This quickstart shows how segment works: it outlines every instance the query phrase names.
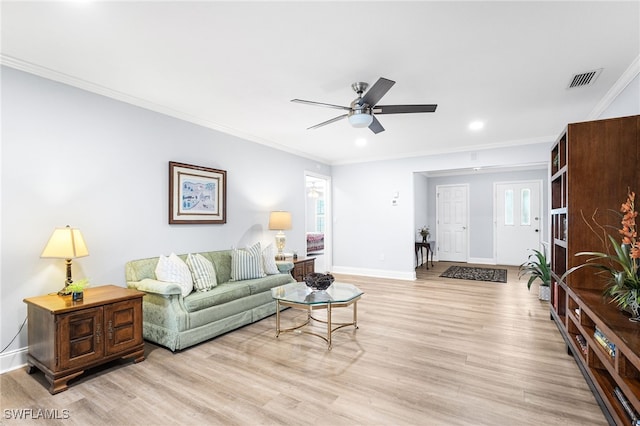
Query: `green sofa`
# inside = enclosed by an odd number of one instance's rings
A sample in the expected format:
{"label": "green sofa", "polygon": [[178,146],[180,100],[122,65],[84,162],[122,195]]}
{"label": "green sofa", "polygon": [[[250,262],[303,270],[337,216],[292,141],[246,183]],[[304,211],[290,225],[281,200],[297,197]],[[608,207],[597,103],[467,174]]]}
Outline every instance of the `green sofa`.
{"label": "green sofa", "polygon": [[[157,281],[155,272],[159,257],[128,261],[125,266],[127,286],[146,293],[143,299],[143,335],[145,339],[166,347],[173,351],[183,349],[267,317],[275,313],[276,306],[269,289],[295,281],[289,272],[293,267],[292,263],[278,262],[279,274],[265,276],[261,278],[237,281],[230,281],[231,277],[232,250],[225,250],[199,253],[214,264],[217,286],[206,292],[193,291],[183,298],[179,284],[169,282]],[[184,261],[188,255],[179,255]]]}

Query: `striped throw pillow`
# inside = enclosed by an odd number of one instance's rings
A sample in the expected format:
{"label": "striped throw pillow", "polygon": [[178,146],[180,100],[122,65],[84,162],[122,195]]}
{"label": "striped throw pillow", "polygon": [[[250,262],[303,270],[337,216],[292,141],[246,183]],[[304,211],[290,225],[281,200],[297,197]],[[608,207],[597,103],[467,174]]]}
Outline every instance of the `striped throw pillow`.
{"label": "striped throw pillow", "polygon": [[263,263],[260,243],[256,243],[256,244],[245,249],[234,249],[232,253],[231,281],[238,281],[242,280],[260,278],[265,276],[262,264]]}
{"label": "striped throw pillow", "polygon": [[194,289],[199,292],[204,292],[210,290],[217,285],[217,280],[213,263],[200,254],[188,254],[186,262],[190,269],[192,277],[193,277]]}

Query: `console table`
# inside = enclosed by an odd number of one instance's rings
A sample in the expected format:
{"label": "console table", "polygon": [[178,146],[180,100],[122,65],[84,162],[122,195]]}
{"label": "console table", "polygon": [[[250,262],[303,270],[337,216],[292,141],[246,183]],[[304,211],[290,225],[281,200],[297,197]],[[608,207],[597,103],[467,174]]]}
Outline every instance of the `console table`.
{"label": "console table", "polygon": [[[431,265],[433,268],[433,251],[431,247],[431,242],[415,242],[416,267],[420,266],[423,262],[422,263],[423,257],[423,248],[426,248],[426,258],[427,262],[423,264],[425,264],[427,269],[429,269],[429,255],[431,255]],[[420,264],[418,261],[418,253],[420,253]]]}

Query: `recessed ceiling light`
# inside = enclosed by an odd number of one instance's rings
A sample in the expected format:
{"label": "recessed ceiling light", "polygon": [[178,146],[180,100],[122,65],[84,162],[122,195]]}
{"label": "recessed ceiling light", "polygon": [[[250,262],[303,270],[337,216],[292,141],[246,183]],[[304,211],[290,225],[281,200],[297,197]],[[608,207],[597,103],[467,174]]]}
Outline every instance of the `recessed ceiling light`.
{"label": "recessed ceiling light", "polygon": [[484,126],[484,122],[480,121],[474,121],[469,124],[469,129],[472,130],[476,131],[482,129]]}
{"label": "recessed ceiling light", "polygon": [[366,146],[367,142],[368,141],[364,138],[357,138],[355,142],[356,146],[361,147],[362,147]]}

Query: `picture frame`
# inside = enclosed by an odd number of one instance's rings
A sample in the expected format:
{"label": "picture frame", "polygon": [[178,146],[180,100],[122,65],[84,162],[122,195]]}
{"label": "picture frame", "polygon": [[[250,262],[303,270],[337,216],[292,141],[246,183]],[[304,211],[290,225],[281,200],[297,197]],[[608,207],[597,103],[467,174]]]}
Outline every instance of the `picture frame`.
{"label": "picture frame", "polygon": [[226,224],[226,171],[217,169],[169,161],[169,224]]}

